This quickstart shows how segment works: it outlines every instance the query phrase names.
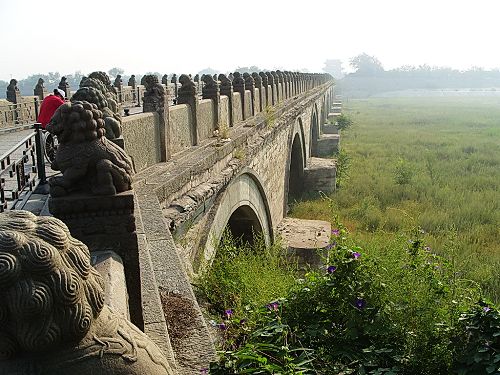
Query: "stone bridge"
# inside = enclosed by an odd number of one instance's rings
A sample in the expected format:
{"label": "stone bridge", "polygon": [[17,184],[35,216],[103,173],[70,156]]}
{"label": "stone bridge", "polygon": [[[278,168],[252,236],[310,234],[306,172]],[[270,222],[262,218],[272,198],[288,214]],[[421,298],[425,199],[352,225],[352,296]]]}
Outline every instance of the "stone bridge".
{"label": "stone bridge", "polygon": [[190,78],[182,82],[174,106],[170,106],[169,90],[150,93],[154,100],[144,100],[144,113],[123,117],[123,148],[132,159],[136,172],[132,191],[109,197],[74,195],[49,200],[49,211],[68,225],[72,234],[90,247],[94,265],[107,275],[107,303],[128,317],[158,345],[177,372],[183,374],[199,374],[215,356],[211,334],[196,300],[191,284],[197,275],[209,268],[224,229],[228,227],[234,236],[251,240],[253,233],[262,233],[267,243],[272,243],[278,226],[286,216],[290,202],[305,192],[319,191],[330,192],[335,189],[335,161],[331,158],[339,145],[339,136],[333,126],[327,124],[334,106],[334,83],[329,75],[279,72],[241,75],[236,72],[231,80],[222,75],[216,81],[208,76],[199,99],[199,87]]}

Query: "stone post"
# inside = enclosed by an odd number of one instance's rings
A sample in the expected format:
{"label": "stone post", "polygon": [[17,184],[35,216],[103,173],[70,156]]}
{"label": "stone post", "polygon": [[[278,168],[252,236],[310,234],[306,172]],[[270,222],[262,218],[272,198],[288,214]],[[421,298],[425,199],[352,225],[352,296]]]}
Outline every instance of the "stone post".
{"label": "stone post", "polygon": [[44,85],[44,80],[41,78],[39,78],[38,82],[34,89],[34,96],[37,96],[41,102],[47,95],[47,92]]}
{"label": "stone post", "polygon": [[169,121],[169,117],[168,94],[164,87],[160,84],[157,76],[153,75],[145,75],[143,80],[146,90],[143,99],[143,112],[157,112],[159,116],[159,124],[160,154],[160,161],[167,161],[170,157],[170,151],[171,149],[170,142],[172,138],[170,133],[171,131]]}
{"label": "stone post", "polygon": [[138,101],[137,90],[136,79],[135,75],[131,75],[131,76],[128,81],[128,86],[132,87],[131,88],[132,94],[132,98],[133,102],[137,102]]}
{"label": "stone post", "polygon": [[271,71],[271,75],[273,76],[273,80],[275,87],[274,92],[276,97],[275,100],[275,104],[278,104],[280,101],[281,100],[280,95],[280,87],[281,85],[279,81],[279,78],[276,72],[275,71]]}
{"label": "stone post", "polygon": [[122,91],[123,83],[122,78],[120,74],[118,74],[115,79],[114,84],[113,84],[116,89],[118,93],[118,100],[121,104],[123,101],[123,95]]}
{"label": "stone post", "polygon": [[251,116],[255,116],[255,84],[254,80],[250,74],[248,73],[244,73],[243,76],[245,85],[245,89],[246,89],[250,90],[251,96]]}
{"label": "stone post", "polygon": [[261,77],[262,84],[265,94],[265,103],[263,99],[263,105],[261,108],[262,111],[269,105],[270,101],[269,86],[268,81],[268,77],[266,73],[264,72],[259,72],[259,76]]}
{"label": "stone post", "polygon": [[286,71],[288,72],[285,72],[287,77],[288,91],[289,97],[293,97],[294,96],[293,85],[293,73],[290,71]]}
{"label": "stone post", "polygon": [[229,125],[231,128],[234,124],[233,107],[233,88],[231,80],[230,80],[223,74],[219,74],[218,79],[220,82],[220,95],[226,95],[228,98],[228,109],[229,121]]}
{"label": "stone post", "polygon": [[232,82],[233,86],[233,90],[234,92],[238,92],[240,95],[241,106],[242,112],[242,120],[246,120],[245,105],[245,80],[240,76],[242,75],[238,72],[233,73],[233,78]]}
{"label": "stone post", "polygon": [[22,98],[21,97],[20,92],[17,86],[18,81],[15,79],[11,79],[9,85],[7,86],[6,95],[7,100],[14,104],[19,103],[20,103]]}
{"label": "stone post", "polygon": [[70,98],[70,87],[68,82],[67,81],[66,77],[63,76],[60,81],[58,87],[60,89],[64,91],[65,93],[65,98],[68,99]]}
{"label": "stone post", "polygon": [[174,74],[173,75],[171,79],[171,83],[174,84],[174,95],[173,104],[175,105],[177,102],[178,91],[177,76],[178,75]]}
{"label": "stone post", "polygon": [[203,99],[211,99],[213,103],[214,107],[213,116],[214,130],[218,130],[220,128],[221,120],[220,95],[220,90],[218,82],[214,80],[212,76],[208,75],[202,75],[202,81],[204,82],[204,86],[202,88],[202,95]]}
{"label": "stone post", "polygon": [[289,86],[289,80],[288,73],[289,72],[285,71],[283,73],[282,71],[283,78],[284,94],[284,98],[287,99],[290,97]]}
{"label": "stone post", "polygon": [[178,89],[178,93],[177,104],[187,104],[189,109],[191,112],[192,123],[191,134],[191,145],[197,145],[198,143],[198,104],[198,99],[195,84],[189,76],[183,73],[179,78],[179,82],[183,85]]}
{"label": "stone post", "polygon": [[263,95],[264,95],[263,91],[262,78],[258,73],[254,72],[252,74],[253,81],[254,79],[255,86],[259,91],[259,111],[263,111],[264,110],[263,103]]}
{"label": "stone post", "polygon": [[280,99],[280,101],[284,101],[285,97],[286,99],[285,90],[285,85],[283,73],[279,70],[276,71],[276,75],[278,78],[279,85],[281,89],[282,90],[278,90],[278,92],[281,92]]}
{"label": "stone post", "polygon": [[200,77],[199,74],[196,74],[193,79],[193,80],[195,83],[196,91],[198,96],[202,95],[202,81],[200,81]]}
{"label": "stone post", "polygon": [[268,84],[271,88],[270,97],[271,97],[271,101],[268,100],[268,105],[275,105],[275,96],[276,98],[275,91],[274,76],[270,73],[272,72],[265,72],[266,75],[268,79]]}
{"label": "stone post", "polygon": [[297,86],[296,88],[297,80],[297,76],[295,72],[291,72],[291,85],[292,95],[295,96],[297,95]]}

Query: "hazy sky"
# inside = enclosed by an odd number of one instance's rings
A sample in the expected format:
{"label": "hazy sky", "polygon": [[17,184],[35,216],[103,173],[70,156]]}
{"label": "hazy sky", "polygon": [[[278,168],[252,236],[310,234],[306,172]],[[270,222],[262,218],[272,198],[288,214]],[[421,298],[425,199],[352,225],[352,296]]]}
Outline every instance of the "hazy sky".
{"label": "hazy sky", "polygon": [[243,1],[233,0],[166,0],[162,1],[146,0],[64,0],[0,0],[0,79],[23,78],[30,74],[58,71],[62,74],[69,74],[79,70],[85,73],[95,70],[108,70],[113,67],[122,67],[127,74],[155,71],[166,73],[194,73],[208,66],[223,71],[232,70],[239,66],[257,65],[263,68],[302,69],[321,71],[324,61],[329,58],[348,59],[362,52],[376,56],[387,69],[409,64],[413,65],[426,64],[466,69],[472,66],[500,67],[500,46],[499,33],[500,0],[453,1],[449,0],[323,0],[292,1],[262,0]]}

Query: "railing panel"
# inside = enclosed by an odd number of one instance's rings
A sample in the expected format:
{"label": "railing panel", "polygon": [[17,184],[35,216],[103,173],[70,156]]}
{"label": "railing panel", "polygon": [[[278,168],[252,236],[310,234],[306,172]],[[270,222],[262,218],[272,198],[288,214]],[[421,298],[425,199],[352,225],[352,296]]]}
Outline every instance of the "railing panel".
{"label": "railing panel", "polygon": [[38,126],[34,132],[23,139],[15,146],[0,157],[0,212],[15,208],[16,205],[25,195],[34,190],[38,183],[45,183],[45,163],[43,150],[42,131]]}

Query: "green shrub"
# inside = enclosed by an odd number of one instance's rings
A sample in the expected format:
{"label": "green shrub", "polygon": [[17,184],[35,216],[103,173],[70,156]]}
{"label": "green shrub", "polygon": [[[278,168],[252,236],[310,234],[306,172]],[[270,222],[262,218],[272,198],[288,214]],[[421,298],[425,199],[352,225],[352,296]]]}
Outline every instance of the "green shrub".
{"label": "green shrub", "polygon": [[337,117],[335,125],[336,125],[339,130],[345,130],[352,126],[353,124],[353,120],[348,116],[344,114],[342,114]]}
{"label": "green shrub", "polygon": [[410,165],[405,160],[400,158],[397,163],[394,169],[394,181],[399,185],[405,185],[410,183],[412,179],[414,172]]}
{"label": "green shrub", "polygon": [[349,170],[351,161],[349,156],[346,151],[342,149],[335,155],[336,161],[336,188],[345,187],[349,178]]}
{"label": "green shrub", "polygon": [[461,325],[457,341],[462,342],[462,346],[459,355],[455,368],[456,373],[460,375],[491,374],[500,374],[500,312],[489,303],[480,301],[468,311],[463,313],[460,318]]}
{"label": "green shrub", "polygon": [[410,240],[402,236],[389,243],[381,241],[380,253],[384,253],[385,257],[371,256],[350,240],[344,227],[340,226],[332,232],[331,243],[322,269],[309,272],[290,286],[283,298],[254,309],[248,307],[245,312],[249,318],[243,325],[241,317],[232,316],[225,320],[224,335],[231,347],[221,353],[220,361],[211,365],[211,374],[338,374],[447,374],[456,366],[466,344],[463,339],[465,326],[458,321],[462,312],[470,308],[480,295],[476,287],[459,277],[453,265],[433,253],[424,241],[425,234],[414,230]]}

